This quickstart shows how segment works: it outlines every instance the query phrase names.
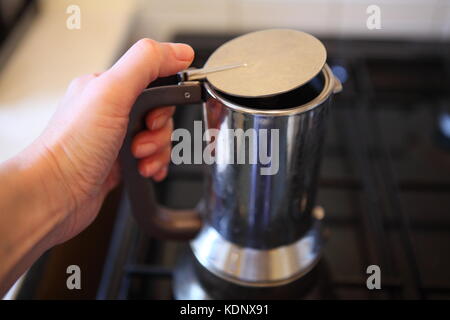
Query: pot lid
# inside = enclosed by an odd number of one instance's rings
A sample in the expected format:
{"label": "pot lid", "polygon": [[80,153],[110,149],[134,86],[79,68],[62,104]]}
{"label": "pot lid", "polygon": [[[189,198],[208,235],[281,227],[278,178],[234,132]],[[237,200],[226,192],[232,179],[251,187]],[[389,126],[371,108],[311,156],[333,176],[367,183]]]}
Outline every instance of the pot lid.
{"label": "pot lid", "polygon": [[255,32],[244,35],[227,42],[214,51],[205,64],[205,68],[219,68],[225,65],[243,65],[226,71],[209,73],[206,78],[214,88],[224,93],[238,97],[269,97],[289,91],[299,87],[311,80],[321,71],[326,61],[326,50],[323,44],[316,38],[304,32],[286,29],[271,29]]}

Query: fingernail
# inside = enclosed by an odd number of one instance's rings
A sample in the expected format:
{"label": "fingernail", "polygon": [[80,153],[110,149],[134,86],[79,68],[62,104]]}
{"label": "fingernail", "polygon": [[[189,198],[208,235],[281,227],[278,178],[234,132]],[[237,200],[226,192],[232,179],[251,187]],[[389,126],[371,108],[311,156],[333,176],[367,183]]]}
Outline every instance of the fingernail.
{"label": "fingernail", "polygon": [[162,115],[154,119],[151,128],[151,130],[157,130],[163,127],[166,123],[168,119],[166,116]]}
{"label": "fingernail", "polygon": [[176,59],[183,61],[189,61],[193,59],[194,53],[193,49],[188,45],[187,44],[179,43],[170,43],[171,46],[174,52]]}
{"label": "fingernail", "polygon": [[151,143],[140,144],[142,145],[137,146],[136,152],[136,156],[139,157],[143,157],[148,156],[152,154],[156,151],[157,147],[155,143],[149,142]]}

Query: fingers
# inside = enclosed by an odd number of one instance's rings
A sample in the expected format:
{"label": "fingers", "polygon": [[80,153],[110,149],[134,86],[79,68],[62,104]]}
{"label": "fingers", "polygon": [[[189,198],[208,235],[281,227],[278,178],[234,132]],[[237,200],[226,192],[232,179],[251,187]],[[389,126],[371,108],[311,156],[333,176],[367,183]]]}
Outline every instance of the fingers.
{"label": "fingers", "polygon": [[146,124],[149,130],[141,132],[134,137],[131,148],[132,153],[136,158],[141,159],[138,166],[141,174],[145,177],[151,177],[157,182],[162,180],[167,176],[168,170],[168,163],[170,159],[171,136],[173,129],[173,124],[172,117],[175,111],[175,107],[165,107],[156,109],[149,113],[146,118]]}
{"label": "fingers", "polygon": [[156,131],[145,131],[138,134],[135,138],[132,144],[132,152],[135,157],[140,159],[138,163],[138,169],[141,175],[148,178],[151,177],[156,181],[161,181],[167,176],[168,170],[168,164],[170,160],[171,152],[170,136],[173,129],[173,123],[172,119],[169,119],[163,128]]}
{"label": "fingers", "polygon": [[[138,169],[141,175],[145,177],[153,177],[162,179],[164,177],[160,177],[165,173],[160,171],[168,170],[166,168],[170,160],[171,150],[171,146],[166,146],[161,152],[153,154],[150,156],[143,159],[139,160],[138,165]],[[157,177],[154,175],[158,175]]]}
{"label": "fingers", "polygon": [[153,40],[147,39],[142,39],[135,44],[108,70],[96,79],[95,91],[102,93],[107,101],[113,102],[114,106],[119,106],[127,116],[133,103],[137,97],[148,84],[160,76],[167,76],[187,68],[191,63],[194,57],[193,49],[190,46],[183,44],[159,43]]}
{"label": "fingers", "polygon": [[146,118],[146,124],[148,129],[151,130],[157,130],[165,126],[168,121],[173,115],[175,112],[175,107],[171,106],[173,107],[168,107],[160,108],[156,109],[149,113],[148,114]]}
{"label": "fingers", "polygon": [[[189,66],[195,56],[193,50],[188,44],[172,43],[160,43],[151,39],[141,39],[130,48],[107,72],[111,75],[119,77],[126,77],[130,80],[133,80],[133,84],[142,85],[147,86],[149,82],[153,81],[159,76],[167,76],[175,73]],[[137,74],[144,78],[144,83],[139,82],[135,77]]]}
{"label": "fingers", "polygon": [[134,138],[131,146],[131,150],[134,157],[140,159],[148,157],[159,151],[164,148],[171,145],[171,135],[173,128],[173,122],[170,118],[162,129],[156,130],[148,131],[150,130],[143,131],[137,134]]}

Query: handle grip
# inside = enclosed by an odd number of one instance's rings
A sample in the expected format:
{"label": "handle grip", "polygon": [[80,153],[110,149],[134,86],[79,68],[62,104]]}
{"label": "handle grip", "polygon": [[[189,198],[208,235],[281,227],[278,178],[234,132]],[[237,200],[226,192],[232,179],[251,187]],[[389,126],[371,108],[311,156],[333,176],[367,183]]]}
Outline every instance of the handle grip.
{"label": "handle grip", "polygon": [[126,135],[120,154],[120,158],[122,167],[122,174],[127,194],[130,204],[132,212],[140,227],[147,233],[152,236],[166,239],[179,240],[185,240],[193,238],[200,229],[201,225],[201,220],[199,214],[194,210],[174,210],[162,207],[157,204],[152,180],[142,177],[137,169],[137,159],[134,158],[131,152],[131,144],[132,140],[137,133],[145,129],[145,118],[148,112],[162,106],[198,103],[202,101],[202,90],[199,82],[183,83],[183,84],[149,88],[143,91],[136,101],[130,113],[128,129]]}

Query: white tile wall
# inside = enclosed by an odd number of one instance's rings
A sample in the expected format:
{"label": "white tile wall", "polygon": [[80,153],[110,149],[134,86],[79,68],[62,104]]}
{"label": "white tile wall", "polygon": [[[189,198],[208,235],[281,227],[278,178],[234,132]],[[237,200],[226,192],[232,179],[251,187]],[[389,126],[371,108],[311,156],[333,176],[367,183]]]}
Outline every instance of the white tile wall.
{"label": "white tile wall", "polygon": [[[236,31],[241,32],[258,29],[278,27],[291,27],[317,34],[337,35],[342,37],[360,35],[371,37],[430,37],[449,40],[450,1],[446,0],[208,0],[167,0],[162,2],[154,0],[140,0],[140,7],[136,24],[136,30],[135,37],[150,36],[160,40],[165,40],[170,38],[172,34],[181,30],[198,31]],[[367,15],[366,10],[370,4],[375,4],[381,7],[382,30],[368,30],[366,26]]]}
{"label": "white tile wall", "polygon": [[237,1],[213,0],[191,0],[187,1],[179,0],[168,0],[164,1],[152,0],[140,0],[140,4],[135,23],[135,32],[132,36],[135,38],[146,37],[151,37],[157,40],[165,40],[169,39],[173,33],[182,30],[204,31],[207,32],[229,30],[232,26],[234,22],[234,12],[239,13],[239,8],[234,8]]}
{"label": "white tile wall", "polygon": [[291,1],[279,4],[268,1],[259,2],[251,1],[242,1],[240,19],[239,24],[245,29],[258,29],[275,27],[289,27],[300,28],[306,31],[325,32],[329,31],[330,25],[329,18],[331,14],[330,10],[329,1],[318,1],[305,5],[301,5],[297,2]]}
{"label": "white tile wall", "polygon": [[[433,31],[433,19],[435,11],[439,4],[439,0],[417,1],[360,1],[348,0],[342,3],[342,10],[341,21],[338,32],[342,35],[350,35],[357,34],[378,37],[401,36],[408,37],[426,37],[431,35]],[[381,13],[381,30],[368,30],[366,26],[366,22],[368,15],[365,9],[371,4],[376,4],[380,7]]]}
{"label": "white tile wall", "polygon": [[443,0],[442,2],[445,2],[445,4],[441,4],[436,10],[434,23],[433,28],[433,32],[434,32],[439,35],[441,39],[450,40],[450,1]]}

